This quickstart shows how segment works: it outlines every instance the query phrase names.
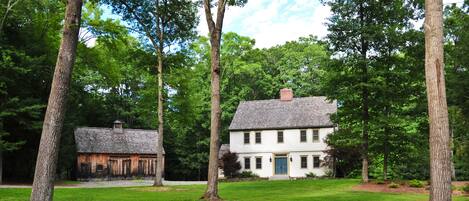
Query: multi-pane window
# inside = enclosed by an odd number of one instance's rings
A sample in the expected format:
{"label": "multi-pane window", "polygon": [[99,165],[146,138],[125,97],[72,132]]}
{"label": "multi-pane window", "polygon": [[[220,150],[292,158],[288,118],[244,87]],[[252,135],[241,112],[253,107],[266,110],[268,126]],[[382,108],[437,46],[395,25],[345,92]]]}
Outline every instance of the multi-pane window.
{"label": "multi-pane window", "polygon": [[257,144],[261,143],[261,133],[260,132],[256,132],[255,135],[255,143]]}
{"label": "multi-pane window", "polygon": [[249,132],[245,132],[244,135],[244,144],[249,144],[250,142],[250,137]]}
{"label": "multi-pane window", "polygon": [[262,158],[260,157],[256,157],[256,169],[262,169]]}
{"label": "multi-pane window", "polygon": [[278,143],[283,143],[284,142],[284,138],[283,131],[278,131],[277,134],[277,139]]}
{"label": "multi-pane window", "polygon": [[306,142],[307,140],[306,130],[301,130],[300,133],[300,142]]}
{"label": "multi-pane window", "polygon": [[251,168],[250,163],[251,163],[250,158],[251,157],[245,157],[244,160],[244,169],[250,169]]}
{"label": "multi-pane window", "polygon": [[319,142],[319,131],[317,130],[313,130],[313,135],[312,139],[313,137],[313,142]]}
{"label": "multi-pane window", "polygon": [[318,156],[313,156],[313,168],[319,168],[320,166],[320,157]]}
{"label": "multi-pane window", "polygon": [[307,168],[307,156],[301,156],[301,168]]}

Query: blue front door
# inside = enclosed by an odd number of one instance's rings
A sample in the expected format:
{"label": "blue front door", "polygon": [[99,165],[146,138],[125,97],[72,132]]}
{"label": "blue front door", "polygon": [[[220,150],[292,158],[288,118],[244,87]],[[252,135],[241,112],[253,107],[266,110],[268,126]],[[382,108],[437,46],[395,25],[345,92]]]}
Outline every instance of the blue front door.
{"label": "blue front door", "polygon": [[275,174],[278,175],[286,175],[288,171],[287,158],[285,157],[276,157],[275,160]]}

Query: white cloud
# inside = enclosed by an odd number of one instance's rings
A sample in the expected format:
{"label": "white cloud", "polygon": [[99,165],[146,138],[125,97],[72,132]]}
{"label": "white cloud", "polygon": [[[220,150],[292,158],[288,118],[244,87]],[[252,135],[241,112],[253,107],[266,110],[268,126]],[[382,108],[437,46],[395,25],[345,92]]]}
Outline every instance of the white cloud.
{"label": "white cloud", "polygon": [[[243,7],[228,7],[225,14],[223,32],[227,32],[232,31],[244,36],[248,36],[256,40],[256,47],[262,48],[266,48],[285,43],[287,41],[295,40],[302,36],[306,36],[311,34],[322,38],[326,36],[328,32],[325,24],[328,17],[332,14],[329,7],[319,3],[319,1],[303,0],[249,0],[247,4]],[[199,8],[200,23],[197,29],[199,34],[206,36],[208,33],[208,29],[203,8]],[[442,0],[445,5],[453,3],[462,4],[464,0]]]}
{"label": "white cloud", "polygon": [[[228,7],[225,14],[224,26],[223,31],[226,32],[232,31],[242,35],[248,36],[256,40],[256,47],[265,48],[285,43],[287,41],[295,40],[300,37],[312,34],[323,38],[327,33],[327,29],[324,24],[326,22],[326,18],[330,15],[330,11],[328,7],[322,5],[318,2],[312,2],[309,0],[299,0],[295,1],[281,0],[251,0],[243,7]],[[199,9],[200,21],[198,28],[199,35],[207,35],[208,30],[203,9]]]}

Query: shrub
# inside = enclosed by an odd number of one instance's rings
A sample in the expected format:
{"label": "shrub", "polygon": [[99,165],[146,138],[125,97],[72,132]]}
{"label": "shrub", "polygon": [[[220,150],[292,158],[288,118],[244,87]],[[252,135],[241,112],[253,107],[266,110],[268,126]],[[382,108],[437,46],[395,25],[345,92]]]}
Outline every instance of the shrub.
{"label": "shrub", "polygon": [[465,184],[467,185],[464,185],[461,189],[463,192],[468,193],[469,193],[469,184]]}
{"label": "shrub", "polygon": [[380,179],[378,180],[376,180],[375,183],[378,184],[385,184],[385,181]]}
{"label": "shrub", "polygon": [[239,176],[241,178],[256,178],[260,177],[256,174],[250,171],[244,171],[240,173]]}
{"label": "shrub", "polygon": [[228,152],[224,154],[223,154],[220,160],[220,168],[224,169],[223,170],[224,175],[228,178],[232,178],[238,176],[239,172],[238,172],[241,168],[240,162],[238,160],[238,156],[236,153]]}
{"label": "shrub", "polygon": [[425,186],[425,183],[423,181],[419,181],[419,180],[414,179],[410,181],[409,182],[409,186],[412,187],[417,188],[421,188]]}
{"label": "shrub", "polygon": [[401,186],[397,183],[392,182],[387,186],[390,188],[398,188]]}
{"label": "shrub", "polygon": [[331,170],[327,170],[325,173],[324,177],[329,178],[331,178],[335,175],[332,174],[335,173]]}
{"label": "shrub", "polygon": [[317,176],[312,172],[307,173],[305,174],[307,178],[316,178]]}

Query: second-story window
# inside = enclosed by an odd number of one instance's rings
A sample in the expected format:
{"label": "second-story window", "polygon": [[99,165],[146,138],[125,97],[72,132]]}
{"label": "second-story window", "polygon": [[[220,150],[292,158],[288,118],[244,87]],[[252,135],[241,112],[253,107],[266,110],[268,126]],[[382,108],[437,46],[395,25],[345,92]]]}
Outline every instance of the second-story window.
{"label": "second-story window", "polygon": [[313,134],[312,141],[315,142],[319,142],[319,130],[313,130]]}
{"label": "second-story window", "polygon": [[262,158],[260,157],[256,157],[256,169],[262,169]]}
{"label": "second-story window", "polygon": [[249,144],[250,142],[250,137],[249,132],[245,132],[244,135],[244,144]]}
{"label": "second-story window", "polygon": [[306,142],[307,140],[306,130],[301,130],[300,133],[300,142]]}
{"label": "second-story window", "polygon": [[250,165],[250,157],[245,157],[244,160],[244,169],[250,169],[251,168]]}
{"label": "second-story window", "polygon": [[284,141],[283,131],[278,131],[277,134],[277,139],[278,143],[283,143]]}
{"label": "second-story window", "polygon": [[261,142],[261,132],[256,132],[255,135],[255,142],[256,144],[260,144]]}

